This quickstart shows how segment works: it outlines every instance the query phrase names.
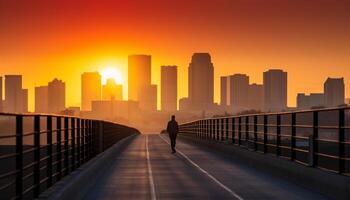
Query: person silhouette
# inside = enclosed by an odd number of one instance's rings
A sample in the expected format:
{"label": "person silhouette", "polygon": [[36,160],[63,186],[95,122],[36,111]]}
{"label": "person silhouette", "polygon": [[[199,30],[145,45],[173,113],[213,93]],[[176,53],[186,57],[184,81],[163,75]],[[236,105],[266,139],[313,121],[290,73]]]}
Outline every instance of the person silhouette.
{"label": "person silhouette", "polygon": [[176,143],[176,139],[178,132],[178,124],[175,119],[175,117],[176,116],[172,115],[170,120],[167,125],[167,132],[168,132],[171,143],[171,145],[172,153],[176,153],[175,147]]}

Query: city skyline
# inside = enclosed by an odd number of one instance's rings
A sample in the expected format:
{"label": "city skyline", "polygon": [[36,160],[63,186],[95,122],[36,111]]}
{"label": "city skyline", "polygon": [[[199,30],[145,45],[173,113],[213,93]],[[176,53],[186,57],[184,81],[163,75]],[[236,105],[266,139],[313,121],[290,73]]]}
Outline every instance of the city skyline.
{"label": "city skyline", "polygon": [[[249,75],[251,81],[260,84],[262,83],[261,73],[271,68],[279,68],[289,73],[288,106],[296,105],[295,94],[303,92],[310,93],[323,91],[322,82],[328,77],[343,77],[350,80],[349,61],[350,47],[348,38],[350,34],[348,23],[350,13],[346,9],[350,2],[339,1],[333,2],[321,0],[298,1],[278,1],[274,0],[262,1],[255,0],[247,1],[221,0],[213,2],[205,1],[198,5],[194,0],[172,2],[155,0],[151,6],[147,1],[141,0],[136,3],[117,3],[113,1],[102,0],[99,4],[92,6],[63,0],[58,2],[43,2],[33,5],[26,1],[20,4],[10,1],[2,1],[0,8],[0,42],[5,48],[0,49],[0,74],[22,74],[24,79],[23,88],[29,88],[29,109],[34,109],[34,87],[45,84],[54,77],[65,80],[67,86],[67,106],[79,106],[81,97],[76,91],[80,89],[80,81],[77,77],[84,71],[100,71],[108,66],[117,67],[123,76],[124,96],[127,95],[127,55],[142,53],[153,56],[152,67],[152,84],[160,85],[160,66],[169,64],[178,66],[179,84],[178,99],[187,96],[187,68],[193,52],[209,52],[215,65],[214,78],[215,89],[220,85],[220,76],[238,73]],[[220,92],[215,90],[215,102],[219,102]],[[347,97],[349,97],[350,85],[346,84]],[[182,13],[180,19],[175,9]],[[212,13],[204,18],[203,13]],[[135,10],[140,12],[128,12]]]}

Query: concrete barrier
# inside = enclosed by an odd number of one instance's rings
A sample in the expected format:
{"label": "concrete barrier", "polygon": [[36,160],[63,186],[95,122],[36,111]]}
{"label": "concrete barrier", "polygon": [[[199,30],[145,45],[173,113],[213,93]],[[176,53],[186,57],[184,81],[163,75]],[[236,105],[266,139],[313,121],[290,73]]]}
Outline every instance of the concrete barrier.
{"label": "concrete barrier", "polygon": [[190,136],[180,135],[179,139],[184,142],[197,145],[201,147],[206,148],[219,153],[231,159],[234,159],[238,162],[246,165],[252,168],[254,168],[264,173],[268,173],[270,174],[292,182],[313,191],[323,194],[332,199],[350,199],[350,177],[341,175],[315,168],[310,167],[270,154],[265,154],[248,150],[231,144],[208,140],[194,138]]}
{"label": "concrete barrier", "polygon": [[124,150],[137,135],[137,134],[126,137],[121,140],[108,149],[101,153],[79,168],[67,176],[47,190],[40,195],[39,199],[61,200],[72,199],[82,199],[88,190],[93,186],[100,175],[110,166],[113,161],[112,158],[116,156]]}

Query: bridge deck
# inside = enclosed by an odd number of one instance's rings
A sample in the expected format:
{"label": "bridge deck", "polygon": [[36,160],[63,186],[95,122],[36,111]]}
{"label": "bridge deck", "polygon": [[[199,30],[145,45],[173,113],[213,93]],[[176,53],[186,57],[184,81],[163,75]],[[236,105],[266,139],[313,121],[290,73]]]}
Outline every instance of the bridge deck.
{"label": "bridge deck", "polygon": [[319,199],[325,199],[325,197],[307,190],[291,183],[261,173],[229,159],[195,146],[184,143],[179,140],[177,145],[179,152],[171,155],[169,146],[167,143],[168,137],[156,135],[139,135],[131,143],[120,155],[115,157],[113,162],[99,179],[94,187],[85,196],[86,199],[190,199]]}

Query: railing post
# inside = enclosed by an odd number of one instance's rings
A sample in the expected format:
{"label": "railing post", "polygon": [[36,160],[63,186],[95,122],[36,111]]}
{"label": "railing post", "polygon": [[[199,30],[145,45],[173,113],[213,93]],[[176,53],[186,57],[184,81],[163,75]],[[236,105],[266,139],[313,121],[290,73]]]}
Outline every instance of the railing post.
{"label": "railing post", "polygon": [[75,156],[76,158],[75,147],[76,149],[75,144],[75,130],[76,132],[75,127],[75,118],[72,117],[71,120],[71,128],[70,126],[71,132],[71,171],[74,171],[76,165]]}
{"label": "railing post", "polygon": [[17,115],[16,118],[16,198],[18,199],[22,199],[23,193],[23,116],[21,115]]}
{"label": "railing post", "polygon": [[64,169],[65,173],[63,174],[68,175],[69,173],[69,121],[68,117],[64,117],[64,150],[65,148],[64,153],[64,161],[65,171]]}
{"label": "railing post", "polygon": [[47,116],[47,157],[48,155],[47,160],[47,187],[51,187],[52,185],[52,167],[53,169],[52,160],[52,116]]}
{"label": "railing post", "polygon": [[230,120],[232,120],[232,129],[231,127],[232,131],[232,135],[231,133],[232,137],[232,143],[235,144],[235,118],[234,117]]}
{"label": "railing post", "polygon": [[228,141],[229,137],[229,118],[226,118],[226,141]]}
{"label": "railing post", "polygon": [[224,118],[221,118],[220,122],[221,120],[221,136],[220,141],[223,141],[224,139],[224,126],[225,128],[224,123]]}
{"label": "railing post", "polygon": [[220,135],[219,128],[219,121],[220,123],[219,119],[216,119],[216,140],[219,141],[220,139],[219,133]]}
{"label": "railing post", "polygon": [[264,115],[263,124],[264,124],[263,137],[263,152],[266,153],[267,153],[267,115]]}
{"label": "railing post", "polygon": [[276,125],[277,125],[276,136],[276,155],[279,156],[281,155],[281,147],[280,149],[281,143],[281,115],[279,114],[277,114]]}
{"label": "railing post", "polygon": [[238,117],[238,144],[240,147],[241,143],[241,117]]}
{"label": "railing post", "polygon": [[291,132],[291,160],[295,160],[296,154],[295,155],[296,140],[295,135],[296,137],[296,113],[292,113],[292,117]]}
{"label": "railing post", "polygon": [[344,173],[345,169],[345,163],[344,159],[345,155],[345,139],[344,135],[345,133],[344,129],[345,123],[345,110],[346,109],[342,108],[340,109],[339,110],[339,116],[338,133],[338,139],[339,145],[338,143],[339,151],[339,155],[338,153],[339,158],[338,158],[339,163],[339,167],[338,171],[341,175],[341,173]]}
{"label": "railing post", "polygon": [[60,180],[62,176],[62,154],[61,141],[62,143],[61,131],[62,127],[61,126],[62,123],[61,122],[62,118],[61,117],[57,117],[56,120],[56,127],[57,131],[56,134],[57,148],[56,152],[57,168],[58,175],[57,176],[57,180]]}
{"label": "railing post", "polygon": [[254,115],[254,151],[257,151],[258,148],[257,143],[257,115]]}
{"label": "railing post", "polygon": [[40,117],[39,115],[35,115],[34,118],[34,149],[35,147],[34,154],[34,169],[33,174],[34,182],[33,197],[36,198],[39,196],[40,192]]}
{"label": "railing post", "polygon": [[81,164],[81,120],[82,119],[78,118],[76,120],[76,125],[77,145],[76,149],[77,153],[77,166],[78,168]]}
{"label": "railing post", "polygon": [[246,140],[245,144],[248,149],[249,149],[249,118],[247,115],[245,118],[245,140]]}
{"label": "railing post", "polygon": [[309,166],[313,166],[311,167],[317,166],[317,160],[318,142],[318,111],[313,111],[313,133],[310,139],[309,140]]}
{"label": "railing post", "polygon": [[213,119],[209,120],[211,121],[210,124],[211,128],[210,137],[211,140],[214,140],[214,124]]}

